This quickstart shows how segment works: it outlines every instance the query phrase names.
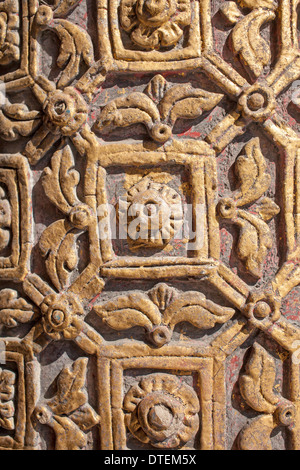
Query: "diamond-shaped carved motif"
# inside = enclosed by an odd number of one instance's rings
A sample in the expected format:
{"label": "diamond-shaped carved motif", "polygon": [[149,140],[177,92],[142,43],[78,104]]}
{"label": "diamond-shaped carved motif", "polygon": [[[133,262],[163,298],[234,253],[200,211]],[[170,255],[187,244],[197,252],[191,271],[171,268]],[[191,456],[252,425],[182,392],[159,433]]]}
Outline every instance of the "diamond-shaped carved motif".
{"label": "diamond-shaped carved motif", "polygon": [[0,449],[112,450],[147,449],[215,450],[220,449],[299,449],[300,406],[299,385],[300,330],[298,309],[300,274],[300,124],[298,0],[116,0],[70,1],[0,0]]}

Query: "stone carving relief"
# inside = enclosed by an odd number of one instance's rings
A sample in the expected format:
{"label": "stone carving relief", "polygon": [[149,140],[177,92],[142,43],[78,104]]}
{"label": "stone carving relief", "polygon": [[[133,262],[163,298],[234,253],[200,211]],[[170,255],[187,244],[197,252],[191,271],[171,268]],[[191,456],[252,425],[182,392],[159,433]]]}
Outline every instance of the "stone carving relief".
{"label": "stone carving relief", "polygon": [[53,2],[26,0],[0,0],[0,449],[96,450],[165,449],[185,450],[250,449],[300,449],[299,434],[300,421],[299,362],[300,341],[299,294],[300,213],[299,0],[109,0],[57,0]]}

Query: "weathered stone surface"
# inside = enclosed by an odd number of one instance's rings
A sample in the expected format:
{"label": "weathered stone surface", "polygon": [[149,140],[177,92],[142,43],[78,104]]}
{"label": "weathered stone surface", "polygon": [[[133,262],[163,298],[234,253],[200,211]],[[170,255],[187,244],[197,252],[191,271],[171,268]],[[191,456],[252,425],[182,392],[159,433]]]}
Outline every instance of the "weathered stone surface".
{"label": "weathered stone surface", "polygon": [[300,244],[300,59],[297,0],[82,0],[59,0],[52,2],[33,0],[0,0],[0,449],[98,450],[124,449],[300,449],[300,326],[299,322]]}

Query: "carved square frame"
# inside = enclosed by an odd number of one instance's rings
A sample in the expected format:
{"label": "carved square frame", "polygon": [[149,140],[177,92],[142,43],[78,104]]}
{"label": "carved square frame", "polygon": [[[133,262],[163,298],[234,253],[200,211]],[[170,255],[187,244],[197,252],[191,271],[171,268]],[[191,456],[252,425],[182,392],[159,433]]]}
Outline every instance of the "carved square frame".
{"label": "carved square frame", "polygon": [[[170,372],[179,370],[185,375],[196,373],[197,377],[197,394],[199,399],[201,420],[199,442],[199,449],[206,450],[222,448],[223,431],[225,424],[225,416],[222,412],[225,397],[221,390],[221,374],[214,374],[214,359],[207,357],[163,357],[163,363],[161,356],[153,357],[149,355],[145,357],[136,357],[113,359],[102,357],[98,359],[98,365],[100,385],[100,403],[109,403],[109,406],[100,406],[100,413],[102,425],[100,433],[101,442],[103,450],[126,450],[126,426],[124,421],[123,402],[123,373],[128,369],[147,369]],[[218,419],[214,419],[214,415],[218,415]]]}
{"label": "carved square frame", "polygon": [[4,355],[4,367],[6,362],[11,362],[16,364],[17,372],[17,404],[15,430],[14,436],[0,436],[0,450],[29,450],[34,448],[36,435],[31,418],[35,406],[36,394],[35,379],[38,379],[38,374],[37,361],[32,359],[28,353],[20,343],[11,340],[5,341],[6,349]]}
{"label": "carved square frame", "polygon": [[7,185],[8,181],[9,200],[12,207],[12,239],[11,243],[12,249],[12,254],[7,258],[0,258],[0,279],[18,280],[19,281],[24,279],[28,271],[28,265],[31,246],[31,199],[29,193],[29,167],[25,158],[20,155],[0,155],[0,183],[3,179]]}
{"label": "carved square frame", "polygon": [[195,11],[195,17],[192,21],[192,30],[188,46],[178,50],[164,52],[154,51],[147,52],[134,50],[125,49],[122,42],[118,22],[118,0],[97,0],[98,4],[98,24],[101,29],[101,36],[99,32],[99,48],[104,62],[112,62],[111,70],[139,72],[165,71],[183,69],[189,70],[201,65],[201,56],[212,36],[211,23],[205,19],[210,15],[210,0],[201,1],[193,0],[196,6]]}
{"label": "carved square frame", "polygon": [[19,67],[15,71],[7,73],[1,76],[0,77],[0,82],[5,82],[5,89],[7,92],[13,90],[21,90],[28,86],[32,83],[32,79],[29,75],[30,57],[30,30],[34,19],[33,17],[36,7],[28,0],[22,0],[18,3],[21,7],[21,12],[18,13],[22,23],[19,28],[20,42],[20,52]]}
{"label": "carved square frame", "polygon": [[[150,161],[153,167],[171,164],[184,165],[190,169],[191,179],[193,212],[196,212],[196,204],[206,205],[203,212],[204,242],[200,240],[195,241],[196,246],[192,257],[168,256],[147,259],[135,256],[113,258],[112,248],[109,240],[100,240],[100,245],[102,260],[100,271],[103,277],[133,278],[150,278],[171,275],[177,277],[181,277],[189,266],[189,275],[201,276],[206,273],[206,266],[211,265],[219,258],[219,227],[215,213],[216,191],[216,167],[215,154],[205,142],[186,141],[182,143],[175,141],[170,145],[163,147],[155,145],[146,150],[142,144],[125,144],[109,145],[100,147],[98,163],[102,166],[97,170],[97,162],[93,161],[89,179],[86,187],[90,195],[92,186],[97,207],[101,204],[106,204],[107,200],[106,191],[106,168],[117,166],[139,167],[148,165]],[[174,273],[174,264],[177,268]]]}

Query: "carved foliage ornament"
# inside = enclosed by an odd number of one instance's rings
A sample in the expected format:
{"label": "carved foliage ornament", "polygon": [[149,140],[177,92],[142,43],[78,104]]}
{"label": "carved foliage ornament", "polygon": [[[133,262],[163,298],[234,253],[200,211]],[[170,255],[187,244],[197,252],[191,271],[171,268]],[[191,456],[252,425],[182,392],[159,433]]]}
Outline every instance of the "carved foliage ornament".
{"label": "carved foliage ornament", "polygon": [[[0,0],[0,333],[0,449],[50,449],[52,444],[42,442],[44,424],[53,430],[55,449],[127,449],[132,439],[138,448],[224,449],[227,442],[242,449],[270,449],[278,446],[277,434],[285,430],[284,444],[299,450],[299,353],[300,335],[297,312],[287,319],[282,301],[300,284],[299,159],[299,93],[293,89],[300,76],[298,29],[298,0],[242,0],[221,2],[213,21],[209,1],[189,0],[114,0],[37,2],[32,0]],[[190,202],[192,239],[176,238],[185,222],[181,217]],[[125,239],[115,243],[111,212],[117,208],[116,223],[124,219]],[[235,383],[240,402],[233,420],[231,408],[234,399],[231,380],[236,372]],[[239,371],[229,369],[243,357],[245,341],[252,344]],[[64,351],[58,362],[48,356],[50,349]],[[51,374],[40,373],[46,362]]]}

